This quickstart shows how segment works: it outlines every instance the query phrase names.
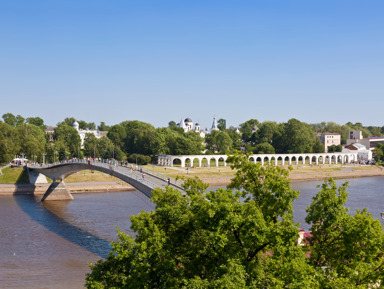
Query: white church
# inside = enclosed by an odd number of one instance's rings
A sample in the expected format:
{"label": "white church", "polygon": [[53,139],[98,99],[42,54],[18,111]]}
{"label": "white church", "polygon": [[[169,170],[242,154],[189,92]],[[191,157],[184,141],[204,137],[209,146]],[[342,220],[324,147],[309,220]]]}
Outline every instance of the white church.
{"label": "white church", "polygon": [[95,130],[86,129],[88,130],[79,129],[79,124],[76,120],[73,124],[73,128],[75,128],[78,132],[81,139],[81,147],[84,148],[84,141],[86,134],[93,134],[98,139],[102,137],[102,136],[106,136],[107,132]]}
{"label": "white church", "polygon": [[215,117],[214,117],[211,129],[210,131],[206,130],[202,130],[199,123],[197,123],[193,124],[193,122],[189,117],[185,119],[181,119],[180,123],[177,124],[177,126],[184,129],[184,132],[198,132],[200,135],[200,137],[204,138],[206,134],[207,134],[215,130],[218,131],[217,122]]}

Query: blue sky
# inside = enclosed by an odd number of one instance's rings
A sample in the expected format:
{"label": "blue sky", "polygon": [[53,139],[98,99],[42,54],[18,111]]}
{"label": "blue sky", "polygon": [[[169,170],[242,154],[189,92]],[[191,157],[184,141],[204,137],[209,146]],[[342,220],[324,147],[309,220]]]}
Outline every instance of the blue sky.
{"label": "blue sky", "polygon": [[138,120],[148,122],[157,127],[166,126],[169,121],[188,117],[206,127],[211,127],[213,116],[226,119],[228,125],[236,126],[252,118],[282,122],[295,118],[310,123],[333,121],[343,124],[349,121],[371,125],[384,126],[384,1],[307,1],[258,1],[254,0],[226,1],[154,1],[150,0],[132,1],[65,0],[29,1],[0,1],[0,115],[9,112],[27,117],[40,115],[48,125],[53,125],[67,117],[72,117],[89,122],[115,124],[125,120]]}

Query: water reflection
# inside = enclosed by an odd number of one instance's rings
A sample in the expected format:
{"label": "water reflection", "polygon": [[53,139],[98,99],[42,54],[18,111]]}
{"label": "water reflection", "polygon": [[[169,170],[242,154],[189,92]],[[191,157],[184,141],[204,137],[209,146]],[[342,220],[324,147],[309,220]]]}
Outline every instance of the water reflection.
{"label": "water reflection", "polygon": [[[83,248],[102,258],[106,258],[111,248],[110,242],[100,238],[69,223],[51,212],[46,208],[44,203],[40,202],[40,200],[32,196],[26,195],[15,197],[20,208],[30,217],[35,221],[42,225],[50,231]],[[69,201],[56,201],[65,205]]]}

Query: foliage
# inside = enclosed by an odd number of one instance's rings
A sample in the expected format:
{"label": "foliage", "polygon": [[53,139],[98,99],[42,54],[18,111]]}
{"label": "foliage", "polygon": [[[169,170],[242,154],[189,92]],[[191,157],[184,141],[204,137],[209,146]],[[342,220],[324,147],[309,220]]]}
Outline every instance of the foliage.
{"label": "foliage", "polygon": [[384,159],[384,145],[379,143],[376,147],[373,152],[375,160],[378,162],[379,161],[383,161]]}
{"label": "foliage", "polygon": [[100,122],[100,125],[96,128],[100,131],[108,131],[110,127],[105,124],[105,122]]}
{"label": "foliage", "polygon": [[313,226],[311,228],[312,236],[307,240],[308,244],[307,249],[309,256],[309,262],[319,274],[319,280],[322,288],[338,288],[341,286],[344,288],[367,288],[371,285],[384,281],[384,254],[383,250],[384,246],[384,233],[379,220],[375,219],[364,209],[361,211],[357,210],[354,216],[348,215],[348,210],[345,206],[348,194],[346,193],[347,183],[338,188],[334,180],[330,179],[322,185],[320,192],[313,198],[313,202],[307,209],[308,214],[305,221]]}
{"label": "foliage", "polygon": [[325,148],[323,144],[321,143],[320,139],[317,138],[313,146],[313,150],[312,148],[313,153],[323,153],[325,152]]}
{"label": "foliage", "polygon": [[137,154],[131,154],[128,158],[128,162],[133,163],[140,165],[147,165],[151,160],[152,159],[148,156]]}
{"label": "foliage", "polygon": [[217,126],[220,131],[224,131],[226,128],[226,120],[221,118],[221,119],[218,120],[217,125]]}
{"label": "foliage", "polygon": [[11,113],[7,113],[2,116],[2,117],[4,121],[4,123],[5,123],[11,126],[15,127],[17,123],[17,120],[15,116]]}
{"label": "foliage", "polygon": [[[277,167],[264,167],[250,163],[243,157],[238,156],[231,158],[239,172],[235,178],[232,187],[246,189],[235,193],[230,189],[220,189],[206,193],[207,186],[197,179],[187,179],[184,186],[187,195],[183,195],[177,190],[168,186],[165,190],[157,189],[153,192],[152,200],[156,205],[156,211],[142,212],[137,216],[131,216],[132,230],[137,233],[135,239],[119,231],[119,240],[113,244],[113,249],[107,259],[91,266],[92,272],[87,275],[87,288],[262,288],[281,287],[285,284],[291,284],[292,288],[306,287],[315,282],[312,276],[314,272],[306,263],[305,254],[296,244],[298,230],[291,220],[292,208],[290,202],[297,197],[298,193],[290,189],[286,171]],[[253,178],[248,185],[242,181],[244,174]]]}
{"label": "foliage", "polygon": [[243,140],[247,142],[248,141],[249,141],[255,131],[257,131],[257,126],[259,123],[260,122],[256,119],[251,119],[241,124],[239,130],[241,131]]}
{"label": "foliage", "polygon": [[65,149],[65,156],[69,158],[69,157],[73,156],[73,157],[79,154],[79,149],[81,145],[81,140],[79,135],[76,129],[69,125],[68,124],[74,119],[70,119],[66,118],[66,121],[63,122],[58,125],[54,132],[53,137],[55,141],[55,145],[57,141],[61,141],[65,148],[60,150],[61,152]]}
{"label": "foliage", "polygon": [[282,145],[284,149],[284,152],[289,153],[308,153],[312,152],[312,148],[315,142],[315,135],[313,131],[309,125],[296,119],[291,119],[284,125],[283,141]]}
{"label": "foliage", "polygon": [[253,148],[253,153],[258,154],[273,154],[275,153],[275,149],[274,148],[270,143],[266,142],[258,144]]}
{"label": "foliage", "polygon": [[332,145],[328,147],[328,152],[331,153],[337,152],[341,152],[343,147],[341,146],[343,145]]}
{"label": "foliage", "polygon": [[30,117],[26,119],[26,123],[35,125],[36,126],[42,129],[43,130],[47,129],[46,128],[46,125],[44,124],[44,120],[39,117]]}
{"label": "foliage", "polygon": [[232,140],[228,133],[224,131],[212,131],[211,133],[206,135],[205,139],[206,147],[209,150],[220,154],[224,154],[225,152],[230,150],[232,147]]}
{"label": "foliage", "polygon": [[20,151],[20,145],[18,141],[18,136],[14,127],[6,123],[0,121],[0,164],[4,164],[8,163],[13,160],[13,159]]}

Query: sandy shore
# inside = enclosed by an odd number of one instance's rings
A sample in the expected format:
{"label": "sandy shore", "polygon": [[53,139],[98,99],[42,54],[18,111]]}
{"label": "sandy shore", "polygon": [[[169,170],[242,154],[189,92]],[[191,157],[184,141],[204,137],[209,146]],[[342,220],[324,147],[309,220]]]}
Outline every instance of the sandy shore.
{"label": "sandy shore", "polygon": [[[366,177],[384,176],[384,168],[375,167],[375,168],[368,170],[358,170],[342,171],[334,172],[328,171],[311,173],[307,173],[297,174],[291,173],[289,179],[290,177],[291,182],[300,182],[311,181],[324,180],[329,178],[340,179],[346,179]],[[211,186],[226,186],[230,183],[231,177],[224,178],[226,177],[218,177],[216,178],[202,178],[203,181],[207,183]]]}

